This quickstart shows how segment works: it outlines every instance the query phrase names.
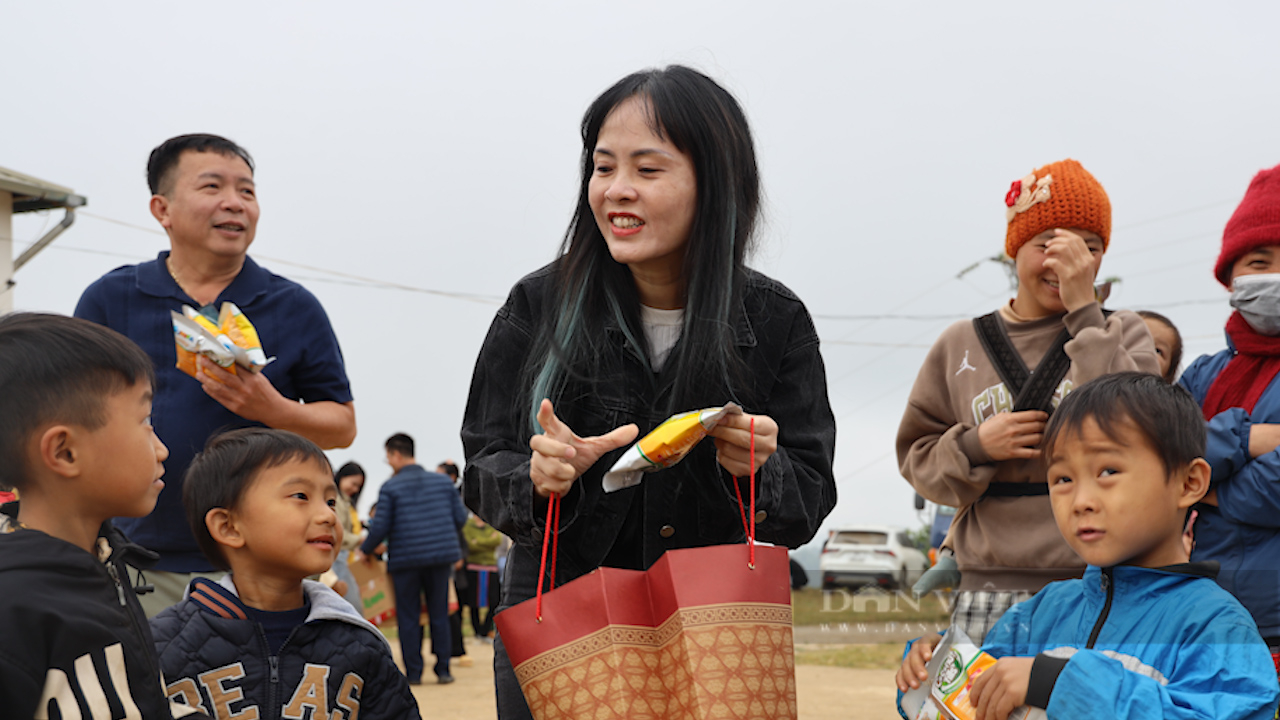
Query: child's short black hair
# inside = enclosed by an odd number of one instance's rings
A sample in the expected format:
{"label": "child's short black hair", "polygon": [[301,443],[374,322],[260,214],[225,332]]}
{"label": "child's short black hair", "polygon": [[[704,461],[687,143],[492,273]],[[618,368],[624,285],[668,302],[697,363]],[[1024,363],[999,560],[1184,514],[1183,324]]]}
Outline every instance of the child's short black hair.
{"label": "child's short black hair", "polygon": [[322,450],[313,442],[292,432],[262,427],[230,430],[210,437],[204,449],[190,463],[184,479],[183,502],[189,524],[202,551],[214,566],[222,570],[230,570],[221,546],[210,534],[204,518],[214,508],[235,509],[249,486],[261,471],[292,461],[314,461],[329,473],[333,470]]}
{"label": "child's short black hair", "polygon": [[104,408],[108,398],[141,382],[154,386],[154,366],[148,355],[128,338],[106,327],[85,320],[53,314],[21,312],[0,316],[0,487],[22,488],[30,481],[31,468],[27,467],[27,447],[33,433],[53,423],[74,424],[94,431],[109,422]]}
{"label": "child's short black hair", "polygon": [[1160,457],[1166,473],[1170,474],[1205,454],[1206,438],[1205,422],[1200,407],[1186,390],[1179,385],[1166,383],[1160,376],[1139,372],[1124,372],[1104,376],[1089,382],[1071,392],[1054,412],[1046,428],[1041,449],[1047,465],[1060,435],[1079,431],[1086,420],[1093,419],[1104,434],[1113,435],[1117,424],[1127,422],[1133,425]]}

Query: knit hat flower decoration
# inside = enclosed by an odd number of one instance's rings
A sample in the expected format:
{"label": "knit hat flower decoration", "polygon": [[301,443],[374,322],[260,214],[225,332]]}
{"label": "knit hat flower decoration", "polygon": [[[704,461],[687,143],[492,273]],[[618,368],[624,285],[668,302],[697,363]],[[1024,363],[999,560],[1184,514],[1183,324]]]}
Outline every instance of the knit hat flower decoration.
{"label": "knit hat flower decoration", "polygon": [[1110,202],[1105,191],[1097,180],[1075,160],[1066,159],[1036,168],[1032,173],[1013,183],[1005,198],[1006,212],[1006,229],[1005,252],[1011,258],[1016,258],[1019,249],[1028,241],[1043,232],[1056,228],[1084,230],[1095,233],[1102,239],[1104,252],[1109,245],[1111,214]]}
{"label": "knit hat flower decoration", "polygon": [[1017,214],[1025,211],[1036,204],[1048,200],[1051,196],[1050,186],[1053,181],[1052,174],[1047,174],[1037,180],[1033,173],[1013,182],[1005,200],[1007,206],[1006,215],[1007,221],[1011,222]]}

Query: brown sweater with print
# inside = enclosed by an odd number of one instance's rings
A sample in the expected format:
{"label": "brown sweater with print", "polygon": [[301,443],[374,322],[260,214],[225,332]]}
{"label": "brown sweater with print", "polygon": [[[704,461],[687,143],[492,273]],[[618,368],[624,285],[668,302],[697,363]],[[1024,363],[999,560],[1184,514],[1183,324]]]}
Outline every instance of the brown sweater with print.
{"label": "brown sweater with print", "polygon": [[[990,482],[1046,483],[1046,470],[1041,459],[993,461],[981,447],[976,426],[996,413],[1012,410],[1013,398],[987,356],[971,321],[960,321],[946,329],[929,352],[914,385],[897,436],[897,453],[901,472],[923,497],[940,504],[959,507],[948,537],[962,575],[960,591],[1037,591],[1050,581],[1081,576],[1085,565],[1064,541],[1056,525],[1048,496],[981,498]],[[1054,408],[1072,388],[1108,373],[1136,370],[1158,374],[1158,362],[1151,336],[1140,316],[1126,310],[1104,316],[1098,303],[1093,303],[1070,313],[1020,322],[1007,306],[999,314],[1015,349],[1029,369],[1035,368],[1065,325],[1073,338],[1064,345],[1072,365],[1054,395]]]}

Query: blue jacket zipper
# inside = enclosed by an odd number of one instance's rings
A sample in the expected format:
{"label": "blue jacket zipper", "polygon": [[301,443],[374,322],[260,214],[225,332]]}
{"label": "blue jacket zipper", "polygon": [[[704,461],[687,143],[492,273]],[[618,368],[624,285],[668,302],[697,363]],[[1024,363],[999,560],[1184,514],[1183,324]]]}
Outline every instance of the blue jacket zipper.
{"label": "blue jacket zipper", "polygon": [[1114,587],[1113,568],[1103,568],[1101,578],[1101,587],[1106,593],[1104,605],[1097,621],[1092,631],[1085,649],[1091,649],[1093,648],[1104,625],[1108,617],[1112,604],[1114,593]]}

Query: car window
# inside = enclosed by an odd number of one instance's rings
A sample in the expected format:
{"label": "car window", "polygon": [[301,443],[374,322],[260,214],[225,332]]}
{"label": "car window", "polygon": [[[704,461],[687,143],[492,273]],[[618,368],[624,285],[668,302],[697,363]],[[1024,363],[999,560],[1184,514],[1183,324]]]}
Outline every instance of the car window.
{"label": "car window", "polygon": [[909,537],[904,533],[897,533],[897,542],[903,547],[913,547],[913,544]]}
{"label": "car window", "polygon": [[858,545],[885,545],[888,541],[888,534],[884,532],[864,531],[838,531],[833,541],[835,544]]}

